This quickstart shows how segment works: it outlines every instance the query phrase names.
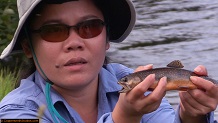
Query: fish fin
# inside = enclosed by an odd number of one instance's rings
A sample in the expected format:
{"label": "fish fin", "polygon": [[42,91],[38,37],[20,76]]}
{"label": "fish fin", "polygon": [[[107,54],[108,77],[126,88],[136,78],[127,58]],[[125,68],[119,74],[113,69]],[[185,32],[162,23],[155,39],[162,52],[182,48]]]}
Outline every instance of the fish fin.
{"label": "fish fin", "polygon": [[189,90],[189,87],[187,86],[178,86],[179,90],[181,91],[185,91]]}
{"label": "fish fin", "polygon": [[184,67],[182,63],[180,62],[182,61],[176,60],[175,60],[171,62],[166,66],[168,67],[181,68],[183,68]]}

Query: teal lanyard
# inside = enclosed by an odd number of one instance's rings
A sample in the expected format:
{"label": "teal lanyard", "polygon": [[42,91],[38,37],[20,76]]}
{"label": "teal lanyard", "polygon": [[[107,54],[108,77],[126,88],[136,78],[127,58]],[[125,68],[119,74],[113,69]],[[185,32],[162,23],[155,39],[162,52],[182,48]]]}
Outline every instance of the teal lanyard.
{"label": "teal lanyard", "polygon": [[44,72],[41,67],[36,56],[31,40],[31,36],[30,38],[27,28],[25,28],[25,32],[28,40],[29,41],[29,45],[33,56],[33,60],[34,59],[36,64],[43,75],[46,79],[45,78],[46,83],[45,92],[46,100],[48,109],[55,123],[58,123],[57,119],[56,118],[56,117],[64,123],[68,123],[58,112],[55,108],[52,102],[51,98],[50,89],[51,91],[51,86],[53,83],[49,80]]}
{"label": "teal lanyard", "polygon": [[52,105],[51,95],[50,97],[50,92],[51,84],[47,82],[46,85],[45,91],[47,104],[48,105],[48,109],[55,123],[58,123],[56,118],[55,117],[55,116],[61,120],[62,122],[67,123],[68,123],[58,112],[55,108],[53,104]]}

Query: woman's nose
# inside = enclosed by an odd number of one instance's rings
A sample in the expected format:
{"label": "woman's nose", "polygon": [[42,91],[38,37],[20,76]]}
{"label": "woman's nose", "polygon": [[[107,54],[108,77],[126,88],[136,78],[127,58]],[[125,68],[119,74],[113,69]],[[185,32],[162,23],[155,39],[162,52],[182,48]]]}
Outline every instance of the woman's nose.
{"label": "woman's nose", "polygon": [[69,33],[69,37],[64,41],[64,48],[65,52],[68,52],[74,50],[83,50],[85,45],[84,46],[84,41],[82,40],[85,40],[81,38],[74,29],[71,29]]}

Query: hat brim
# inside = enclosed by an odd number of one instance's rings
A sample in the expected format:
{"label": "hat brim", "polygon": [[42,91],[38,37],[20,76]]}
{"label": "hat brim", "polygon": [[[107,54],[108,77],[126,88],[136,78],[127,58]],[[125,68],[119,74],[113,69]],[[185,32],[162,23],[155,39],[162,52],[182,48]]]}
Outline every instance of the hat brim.
{"label": "hat brim", "polygon": [[[133,4],[130,0],[96,0],[99,2],[103,4],[103,9],[107,14],[107,20],[108,18],[107,24],[109,35],[109,41],[112,42],[117,42],[115,43],[121,42],[129,35],[135,24],[136,16],[135,10]],[[20,18],[17,29],[16,30],[13,38],[9,45],[4,49],[0,57],[0,59],[3,59],[8,56],[11,52],[22,51],[22,49],[18,38],[21,33],[22,30],[24,25],[25,24],[27,19],[33,10],[42,0],[34,0],[36,1],[32,1],[31,5],[28,9]]]}
{"label": "hat brim", "polygon": [[[23,26],[25,23],[30,14],[35,7],[36,6],[37,6],[40,1],[41,3],[41,0],[37,0],[33,2],[31,6],[28,10],[27,12],[26,12],[20,17],[17,28],[14,34],[14,36],[12,40],[9,45],[5,48],[1,54],[0,59],[3,59],[9,55],[12,51],[14,52],[18,51],[18,52],[22,50],[18,40],[18,38],[23,27]],[[25,2],[27,2],[26,0]]]}

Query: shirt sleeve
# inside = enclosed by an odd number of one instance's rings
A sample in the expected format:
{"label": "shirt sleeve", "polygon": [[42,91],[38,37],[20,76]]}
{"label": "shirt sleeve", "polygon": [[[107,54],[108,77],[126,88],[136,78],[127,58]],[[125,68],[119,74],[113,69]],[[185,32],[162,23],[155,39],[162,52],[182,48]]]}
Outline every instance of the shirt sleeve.
{"label": "shirt sleeve", "polygon": [[[144,117],[141,121],[140,123],[146,123],[155,122],[153,121],[160,123],[158,122],[162,123],[160,122],[164,121],[173,123],[172,122],[170,119],[174,117],[174,123],[182,123],[179,116],[179,111],[180,107],[178,105],[177,111],[176,109],[175,115],[172,110],[162,109],[159,111],[158,112],[159,108],[157,111],[153,112],[154,113],[157,115],[158,113],[158,117],[157,117],[153,115],[152,118],[150,116],[149,120],[145,120],[146,114]],[[98,122],[99,123],[114,123],[112,117],[112,113],[110,112],[111,113],[107,113],[103,115],[102,115]],[[215,119],[214,121],[214,112],[210,112],[207,116],[208,123],[218,123]]]}
{"label": "shirt sleeve", "polygon": [[0,117],[6,119],[13,118],[11,119],[16,118],[35,118],[33,117],[37,118],[37,110],[30,110],[26,107],[23,105],[9,104],[11,105],[4,105],[4,106],[0,108]]}
{"label": "shirt sleeve", "polygon": [[[2,108],[0,108],[0,119],[38,119],[38,115],[37,110],[33,109],[32,110],[28,109],[24,106],[20,105],[6,105]],[[42,123],[52,123],[52,121],[48,121],[50,120],[44,118],[43,116],[41,119],[40,119]]]}

